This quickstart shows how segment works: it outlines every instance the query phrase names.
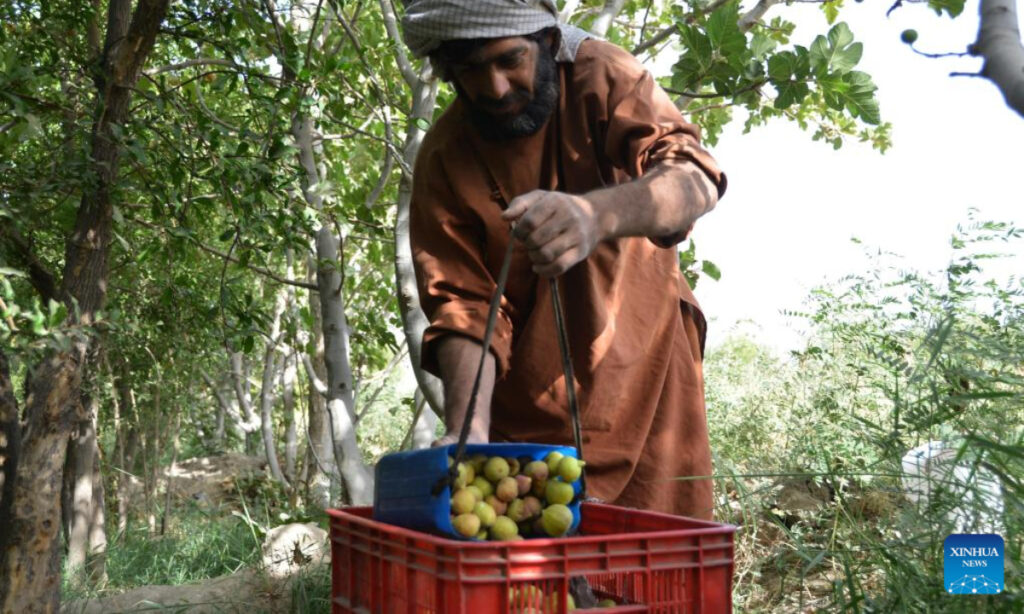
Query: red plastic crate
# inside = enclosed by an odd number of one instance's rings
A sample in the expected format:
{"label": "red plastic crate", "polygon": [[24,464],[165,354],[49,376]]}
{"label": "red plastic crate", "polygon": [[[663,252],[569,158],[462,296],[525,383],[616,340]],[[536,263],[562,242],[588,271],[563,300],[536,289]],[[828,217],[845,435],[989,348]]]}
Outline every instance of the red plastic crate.
{"label": "red plastic crate", "polygon": [[[617,606],[592,611],[613,614],[630,612],[715,614],[731,612],[734,526],[601,504],[583,503],[580,536],[501,542],[472,542],[452,540],[373,521],[370,506],[330,510],[332,552],[332,609],[333,613],[412,614],[564,614],[570,577],[584,576],[598,598],[613,598]],[[539,595],[538,588],[546,596],[542,601],[520,597],[510,603],[510,595]]]}

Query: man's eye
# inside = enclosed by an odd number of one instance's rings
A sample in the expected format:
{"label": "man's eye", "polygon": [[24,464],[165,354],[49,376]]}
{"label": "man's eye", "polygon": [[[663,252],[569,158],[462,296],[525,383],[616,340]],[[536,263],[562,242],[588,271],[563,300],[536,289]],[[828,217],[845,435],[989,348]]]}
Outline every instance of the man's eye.
{"label": "man's eye", "polygon": [[522,63],[522,56],[517,54],[517,55],[505,57],[501,58],[498,63],[499,66],[504,69],[510,69],[515,68]]}

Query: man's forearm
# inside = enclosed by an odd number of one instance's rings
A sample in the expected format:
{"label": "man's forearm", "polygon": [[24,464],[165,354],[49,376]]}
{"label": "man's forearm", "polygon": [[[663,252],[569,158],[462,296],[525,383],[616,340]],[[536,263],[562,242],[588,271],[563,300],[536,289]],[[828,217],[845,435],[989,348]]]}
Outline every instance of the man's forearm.
{"label": "man's forearm", "polygon": [[636,180],[620,185],[593,191],[583,197],[593,205],[601,240],[632,236],[644,236],[653,238],[679,236],[689,230],[698,218],[713,209],[717,203],[718,193],[716,186],[696,164],[686,161],[664,161]]}
{"label": "man's forearm", "polygon": [[[479,368],[482,345],[474,339],[457,334],[449,334],[440,340],[438,348],[438,360],[445,391],[445,420],[448,440],[457,439],[464,420],[476,374]],[[490,408],[495,379],[495,358],[489,351],[486,357],[473,415],[469,439],[470,442],[484,443],[489,440]]]}

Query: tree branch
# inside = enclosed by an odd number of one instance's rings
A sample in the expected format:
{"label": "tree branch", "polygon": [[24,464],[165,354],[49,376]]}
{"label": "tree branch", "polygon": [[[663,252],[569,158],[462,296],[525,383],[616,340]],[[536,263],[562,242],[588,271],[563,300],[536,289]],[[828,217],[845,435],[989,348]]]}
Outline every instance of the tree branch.
{"label": "tree branch", "polygon": [[649,39],[639,44],[631,51],[632,55],[636,56],[646,51],[651,48],[656,46],[668,39],[673,34],[677,31],[677,27],[674,23],[665,27],[656,33]]}
{"label": "tree branch", "polygon": [[394,44],[396,63],[404,79],[410,88],[414,87],[418,78],[413,66],[406,53],[404,43],[397,26],[397,20],[393,4],[390,0],[379,0],[386,31]]}
{"label": "tree branch", "polygon": [[1014,0],[981,0],[979,31],[977,41],[972,47],[973,52],[984,59],[982,74],[995,84],[1002,93],[1007,105],[1024,117],[1024,47],[1021,43],[1015,4]]}
{"label": "tree branch", "polygon": [[5,223],[0,226],[0,239],[10,247],[10,253],[28,269],[30,282],[44,301],[53,300],[60,300],[54,275],[45,264],[41,262],[31,248],[28,242],[21,235],[12,223]]}
{"label": "tree branch", "polygon": [[[245,264],[244,267],[280,283],[308,289],[317,289],[316,284],[288,279],[273,272],[265,268],[250,264]],[[240,259],[230,254],[218,250],[212,247],[206,245],[193,237],[188,237],[190,241],[200,249],[223,259],[237,264],[240,263]],[[167,228],[147,221],[132,217],[126,217],[128,220],[150,228],[164,232],[168,230]]]}
{"label": "tree branch", "polygon": [[591,32],[600,36],[605,36],[615,17],[621,10],[626,0],[606,0],[604,6],[592,23],[590,28]]}
{"label": "tree branch", "polygon": [[307,373],[311,385],[315,391],[326,398],[328,390],[326,384],[317,376],[308,353],[303,352],[302,354],[303,364]]}
{"label": "tree branch", "polygon": [[752,9],[740,17],[738,25],[741,32],[747,32],[764,16],[771,7],[779,3],[782,0],[760,0]]}
{"label": "tree branch", "polygon": [[224,66],[238,68],[237,64],[231,60],[216,58],[197,58],[177,63],[154,68],[144,71],[144,74],[148,76],[155,76],[166,72],[170,72],[196,66],[205,66],[209,65]]}

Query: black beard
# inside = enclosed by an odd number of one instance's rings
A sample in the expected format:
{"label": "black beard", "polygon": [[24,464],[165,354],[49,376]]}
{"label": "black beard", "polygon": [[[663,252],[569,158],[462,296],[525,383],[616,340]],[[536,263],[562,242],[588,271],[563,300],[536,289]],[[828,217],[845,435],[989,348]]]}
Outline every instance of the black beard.
{"label": "black beard", "polygon": [[[527,91],[519,89],[508,94],[500,100],[488,99],[471,100],[457,83],[454,83],[456,91],[466,104],[470,121],[485,141],[502,141],[536,134],[545,124],[557,106],[560,93],[560,87],[556,63],[550,49],[541,44],[539,49],[534,79],[534,94],[532,99]],[[487,110],[491,107],[497,108],[512,103],[527,102],[520,113],[506,117],[495,115]]]}

